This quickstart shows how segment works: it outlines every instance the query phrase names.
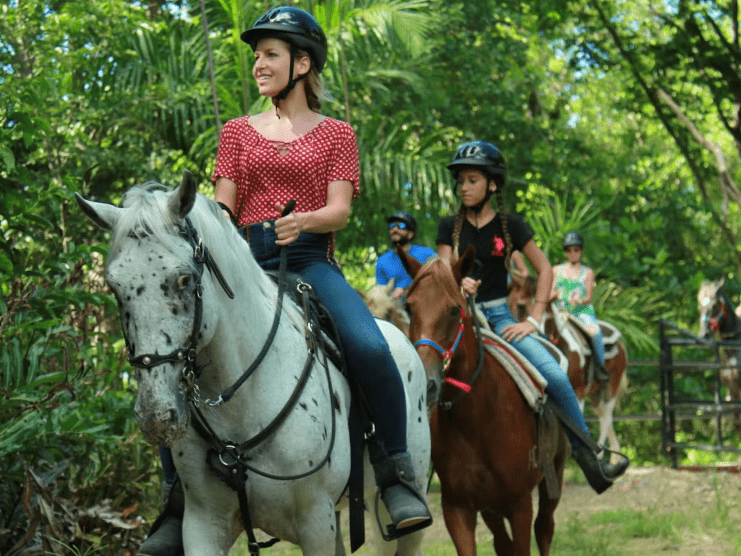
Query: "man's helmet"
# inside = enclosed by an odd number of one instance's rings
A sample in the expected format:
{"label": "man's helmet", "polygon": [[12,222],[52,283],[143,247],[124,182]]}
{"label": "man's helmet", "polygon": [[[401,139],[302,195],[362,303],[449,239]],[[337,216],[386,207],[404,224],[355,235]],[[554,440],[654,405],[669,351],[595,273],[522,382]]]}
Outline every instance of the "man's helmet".
{"label": "man's helmet", "polygon": [[404,211],[397,211],[390,216],[386,219],[388,223],[395,222],[402,222],[406,223],[409,230],[416,233],[417,225],[415,218],[408,212]]}
{"label": "man's helmet", "polygon": [[563,241],[563,249],[573,246],[577,246],[583,249],[584,241],[581,235],[574,231],[572,231],[567,233]]}
{"label": "man's helmet", "polygon": [[454,156],[452,162],[446,166],[455,175],[463,167],[477,167],[490,177],[494,179],[500,189],[504,187],[507,173],[506,162],[503,156],[497,147],[491,143],[484,141],[473,141],[460,146]]}
{"label": "man's helmet", "polygon": [[314,67],[319,74],[323,70],[327,56],[327,39],[321,27],[313,16],[304,10],[291,6],[280,6],[271,9],[261,16],[250,29],[241,34],[241,39],[248,44],[255,50],[257,42],[261,39],[267,37],[279,38],[309,53]]}

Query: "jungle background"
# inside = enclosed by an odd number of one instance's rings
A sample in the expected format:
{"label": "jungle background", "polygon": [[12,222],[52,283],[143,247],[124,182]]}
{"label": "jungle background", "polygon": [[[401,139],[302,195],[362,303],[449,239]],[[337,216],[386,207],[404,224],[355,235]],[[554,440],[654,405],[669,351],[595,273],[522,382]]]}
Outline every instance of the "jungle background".
{"label": "jungle background", "polygon": [[[331,97],[323,113],[352,123],[360,146],[362,196],[354,203],[350,224],[338,237],[338,255],[353,286],[365,290],[374,283],[374,260],[389,247],[384,217],[399,208],[412,212],[420,223],[416,241],[433,247],[439,218],[458,208],[446,166],[460,142],[487,139],[501,148],[509,164],[506,204],[527,219],[553,265],[563,260],[560,244],[567,230],[577,229],[586,239],[585,262],[597,271],[597,315],[622,329],[632,361],[658,359],[658,321],[663,318],[689,330],[697,330],[696,294],[702,280],[725,277],[725,290],[736,304],[741,296],[741,193],[736,185],[741,177],[741,60],[738,1],[631,0],[590,2],[493,0],[302,0],[293,3],[315,14],[328,36],[330,55],[323,75]],[[185,168],[196,175],[201,193],[209,196],[220,127],[228,119],[266,109],[251,77],[251,50],[238,36],[275,2],[230,0],[174,1],[124,1],[11,0],[0,6],[0,393],[0,554],[28,542],[40,526],[66,528],[57,536],[75,546],[125,548],[157,513],[160,471],[155,449],[143,442],[132,413],[137,389],[126,358],[116,305],[102,277],[109,236],[82,216],[72,194],[117,205],[130,186],[150,180],[177,186]],[[660,421],[618,422],[618,433],[635,466],[669,463],[661,451]],[[656,415],[661,410],[656,366],[629,368],[630,384],[618,414]],[[735,460],[736,454],[683,453],[689,464]],[[681,432],[701,444],[715,432],[698,423]],[[70,547],[51,545],[59,555]]]}

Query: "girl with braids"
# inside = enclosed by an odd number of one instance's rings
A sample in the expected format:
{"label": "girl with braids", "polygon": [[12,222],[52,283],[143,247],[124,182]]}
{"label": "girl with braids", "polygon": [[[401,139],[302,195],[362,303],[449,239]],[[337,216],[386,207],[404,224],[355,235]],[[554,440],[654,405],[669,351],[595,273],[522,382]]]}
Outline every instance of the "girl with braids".
{"label": "girl with braids", "polygon": [[[553,271],[546,257],[533,240],[534,233],[520,216],[505,213],[502,193],[506,179],[506,163],[499,149],[486,141],[474,141],[460,146],[448,167],[456,182],[456,191],[462,202],[458,214],[443,218],[439,225],[437,238],[438,256],[447,260],[458,257],[468,245],[473,245],[477,254],[474,276],[464,277],[461,285],[466,293],[475,296],[477,306],[484,314],[493,330],[516,348],[538,369],[548,382],[547,393],[582,431],[589,433],[569,379],[546,349],[530,335],[540,329],[540,321],[550,296]],[[507,271],[513,251],[519,251],[526,257],[538,275],[536,301],[526,321],[518,322],[513,318],[508,305]],[[596,454],[565,426],[576,459],[593,489],[599,494],[610,487],[615,479],[624,473],[629,463],[626,458],[616,465],[598,459]],[[488,200],[495,193],[498,211],[494,210]]]}

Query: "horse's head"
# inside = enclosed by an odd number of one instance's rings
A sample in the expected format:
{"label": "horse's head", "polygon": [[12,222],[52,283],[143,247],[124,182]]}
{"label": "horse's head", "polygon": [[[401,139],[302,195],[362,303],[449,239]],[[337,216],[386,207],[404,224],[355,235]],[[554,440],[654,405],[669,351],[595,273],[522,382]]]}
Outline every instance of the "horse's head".
{"label": "horse's head", "polygon": [[359,292],[363,298],[370,311],[374,317],[390,322],[403,331],[407,336],[409,328],[409,317],[404,309],[400,299],[393,297],[393,293],[395,286],[395,280],[392,278],[387,285],[375,285],[367,292]]}
{"label": "horse's head", "polygon": [[698,336],[708,339],[712,337],[714,332],[718,332],[724,309],[722,289],[725,280],[722,278],[717,281],[703,281],[699,290],[697,298],[698,302],[699,324]]}
{"label": "horse's head", "polygon": [[118,302],[130,361],[137,371],[138,392],[135,410],[138,422],[147,441],[152,444],[169,446],[187,430],[189,413],[186,409],[186,390],[192,386],[196,369],[196,349],[209,341],[215,327],[213,311],[202,311],[204,290],[214,291],[212,287],[202,288],[203,264],[194,259],[195,246],[190,221],[184,221],[196,202],[196,185],[192,175],[187,171],[180,186],[170,193],[152,184],[134,188],[127,193],[122,208],[88,201],[77,195],[76,199],[85,214],[99,225],[113,232],[112,245],[106,270],[106,280]]}
{"label": "horse's head", "polygon": [[537,281],[535,277],[512,273],[509,285],[509,302],[512,315],[520,322],[524,321],[527,317],[535,301],[537,286]]}
{"label": "horse's head", "polygon": [[476,252],[470,245],[461,257],[452,266],[439,258],[432,258],[423,266],[401,248],[396,249],[406,270],[414,280],[407,293],[406,301],[411,318],[409,338],[417,347],[428,377],[428,391],[427,402],[429,408],[437,404],[441,392],[443,377],[447,365],[446,357],[436,349],[420,349],[418,342],[423,339],[429,345],[434,343],[452,356],[466,307],[466,303],[460,289],[461,281],[473,267]]}
{"label": "horse's head", "polygon": [[371,313],[377,318],[388,321],[392,320],[394,310],[398,304],[398,300],[395,299],[392,294],[394,289],[395,282],[393,278],[385,285],[376,284],[369,290],[361,294]]}

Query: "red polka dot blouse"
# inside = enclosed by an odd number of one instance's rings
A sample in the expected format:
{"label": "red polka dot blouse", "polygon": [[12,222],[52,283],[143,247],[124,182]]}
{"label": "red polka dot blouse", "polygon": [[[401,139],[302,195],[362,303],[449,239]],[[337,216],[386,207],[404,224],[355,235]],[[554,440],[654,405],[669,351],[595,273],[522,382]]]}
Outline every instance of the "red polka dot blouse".
{"label": "red polka dot blouse", "polygon": [[344,179],[353,183],[353,199],[359,195],[359,164],[356,138],[353,128],[347,123],[327,117],[308,133],[288,143],[274,143],[259,134],[249,123],[249,115],[228,121],[223,127],[212,182],[221,176],[233,181],[238,186],[236,206],[241,226],[279,217],[274,207],[276,203],[284,205],[291,199],[297,199],[295,212],[310,212],[326,206],[328,183]]}

